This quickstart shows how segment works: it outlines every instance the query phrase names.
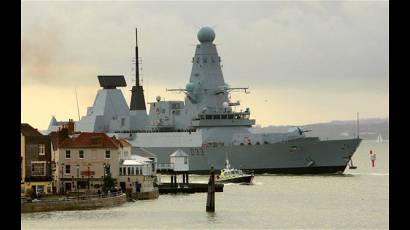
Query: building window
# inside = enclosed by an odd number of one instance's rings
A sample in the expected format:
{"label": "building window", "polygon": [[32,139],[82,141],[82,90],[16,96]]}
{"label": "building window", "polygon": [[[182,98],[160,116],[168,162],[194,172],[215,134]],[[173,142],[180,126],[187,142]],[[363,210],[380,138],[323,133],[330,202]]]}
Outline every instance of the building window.
{"label": "building window", "polygon": [[119,170],[119,175],[122,176],[122,167],[120,167]]}
{"label": "building window", "polygon": [[65,174],[70,174],[70,165],[66,165],[65,168]]}
{"label": "building window", "polygon": [[84,159],[84,151],[83,150],[79,150],[79,157],[80,159]]}
{"label": "building window", "polygon": [[127,168],[123,167],[123,175],[126,175],[126,169]]}
{"label": "building window", "polygon": [[184,157],[184,164],[187,164],[187,161],[188,157]]}
{"label": "building window", "polygon": [[130,175],[130,169],[131,168],[127,167],[127,175]]}
{"label": "building window", "polygon": [[134,168],[133,166],[131,169],[131,175],[135,175]]}
{"label": "building window", "polygon": [[78,188],[79,189],[85,189],[89,186],[88,185],[87,181],[79,181],[77,182]]}
{"label": "building window", "polygon": [[110,150],[107,150],[105,153],[105,157],[106,159],[110,159]]}
{"label": "building window", "polygon": [[36,189],[37,194],[43,194],[44,192],[44,185],[38,185],[37,184]]}
{"label": "building window", "polygon": [[45,145],[43,144],[39,144],[38,147],[38,151],[39,155],[45,155]]}
{"label": "building window", "polygon": [[65,157],[66,159],[70,159],[70,150],[66,150],[65,155],[66,153]]}
{"label": "building window", "polygon": [[122,127],[125,126],[125,118],[121,118],[121,125]]}
{"label": "building window", "polygon": [[44,162],[32,162],[31,165],[32,172],[31,175],[34,176],[45,176],[46,170],[46,163]]}

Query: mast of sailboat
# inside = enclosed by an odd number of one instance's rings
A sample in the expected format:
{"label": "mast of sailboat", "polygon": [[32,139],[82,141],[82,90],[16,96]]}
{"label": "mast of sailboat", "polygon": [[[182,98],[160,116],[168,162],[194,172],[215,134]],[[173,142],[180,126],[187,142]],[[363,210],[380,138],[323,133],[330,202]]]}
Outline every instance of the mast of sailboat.
{"label": "mast of sailboat", "polygon": [[359,139],[359,112],[357,112],[357,139]]}
{"label": "mast of sailboat", "polygon": [[76,104],[77,104],[78,119],[79,120],[80,120],[80,116],[79,107],[78,100],[77,91],[75,87]]}

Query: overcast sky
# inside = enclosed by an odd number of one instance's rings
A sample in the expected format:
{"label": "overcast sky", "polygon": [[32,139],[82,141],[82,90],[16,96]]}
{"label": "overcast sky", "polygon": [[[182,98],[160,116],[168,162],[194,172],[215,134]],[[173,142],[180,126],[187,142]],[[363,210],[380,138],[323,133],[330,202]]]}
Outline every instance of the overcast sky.
{"label": "overcast sky", "polygon": [[[165,88],[176,88],[185,87],[190,75],[194,45],[198,43],[196,36],[199,27],[208,25],[214,28],[216,35],[215,42],[222,60],[225,81],[233,87],[250,87],[251,94],[233,93],[232,100],[240,99],[243,107],[251,107],[251,116],[261,125],[302,124],[355,118],[357,111],[363,117],[389,117],[389,3],[381,1],[361,2],[348,1],[340,2],[331,1],[243,2],[34,2],[22,2],[22,35],[21,39],[22,57],[22,122],[27,122],[40,129],[46,129],[52,114],[59,120],[78,119],[75,97],[75,88],[77,88],[81,116],[85,114],[87,106],[91,106],[99,87],[97,79],[98,74],[124,74],[129,86],[133,84],[133,63],[135,40],[135,26],[139,31],[138,37],[146,101],[153,101],[158,94],[168,99],[183,99],[183,95],[165,92]],[[122,89],[128,103],[130,95],[128,86]]]}

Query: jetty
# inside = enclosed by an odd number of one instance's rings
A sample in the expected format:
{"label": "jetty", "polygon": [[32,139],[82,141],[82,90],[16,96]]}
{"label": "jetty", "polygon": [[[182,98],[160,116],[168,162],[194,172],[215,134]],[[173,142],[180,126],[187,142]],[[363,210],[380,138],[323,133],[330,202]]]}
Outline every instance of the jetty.
{"label": "jetty", "polygon": [[[177,193],[207,193],[208,191],[208,184],[200,183],[186,183],[188,184],[179,183],[175,184],[171,183],[162,183],[162,184],[158,186],[159,192],[160,194]],[[223,189],[224,185],[222,184],[215,184],[215,192],[223,192]]]}
{"label": "jetty", "polygon": [[[162,183],[158,184],[158,189],[160,194],[177,193],[197,193],[201,192],[204,193],[208,192],[208,183],[189,183],[189,156],[183,150],[179,149],[170,155],[170,163],[162,164],[158,164],[158,169],[164,174],[171,176],[171,183]],[[215,192],[223,192],[224,184],[215,184]],[[182,183],[178,183],[178,175],[182,175]]]}

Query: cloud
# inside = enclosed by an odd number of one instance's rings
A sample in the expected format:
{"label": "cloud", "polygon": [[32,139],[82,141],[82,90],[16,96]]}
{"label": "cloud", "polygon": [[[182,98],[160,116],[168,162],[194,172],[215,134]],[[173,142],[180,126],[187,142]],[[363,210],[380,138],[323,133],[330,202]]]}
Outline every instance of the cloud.
{"label": "cloud", "polygon": [[[97,74],[124,74],[129,86],[133,84],[134,30],[138,27],[139,48],[145,92],[153,97],[165,92],[158,87],[171,88],[184,87],[189,78],[197,30],[196,26],[215,25],[217,48],[223,62],[223,71],[226,82],[232,86],[250,86],[254,97],[262,96],[258,92],[270,97],[293,98],[298,97],[300,101],[292,99],[293,107],[304,107],[320,109],[321,105],[330,111],[339,111],[340,116],[355,112],[361,106],[356,106],[357,98],[367,98],[362,103],[370,115],[388,110],[388,102],[380,98],[388,98],[389,74],[389,2],[331,2],[315,1],[303,2],[297,1],[275,2],[65,2],[22,2],[22,86],[47,85],[58,88],[71,87],[98,87]],[[349,99],[343,102],[346,113],[338,109],[334,100],[344,100],[342,95]],[[307,95],[316,95],[321,94],[321,100],[316,97],[308,99]],[[290,109],[283,117],[289,117],[295,111]],[[309,114],[312,121],[319,118]],[[248,103],[258,103],[256,98]],[[265,117],[264,122],[268,123],[269,118]],[[270,114],[259,109],[263,114]]]}

